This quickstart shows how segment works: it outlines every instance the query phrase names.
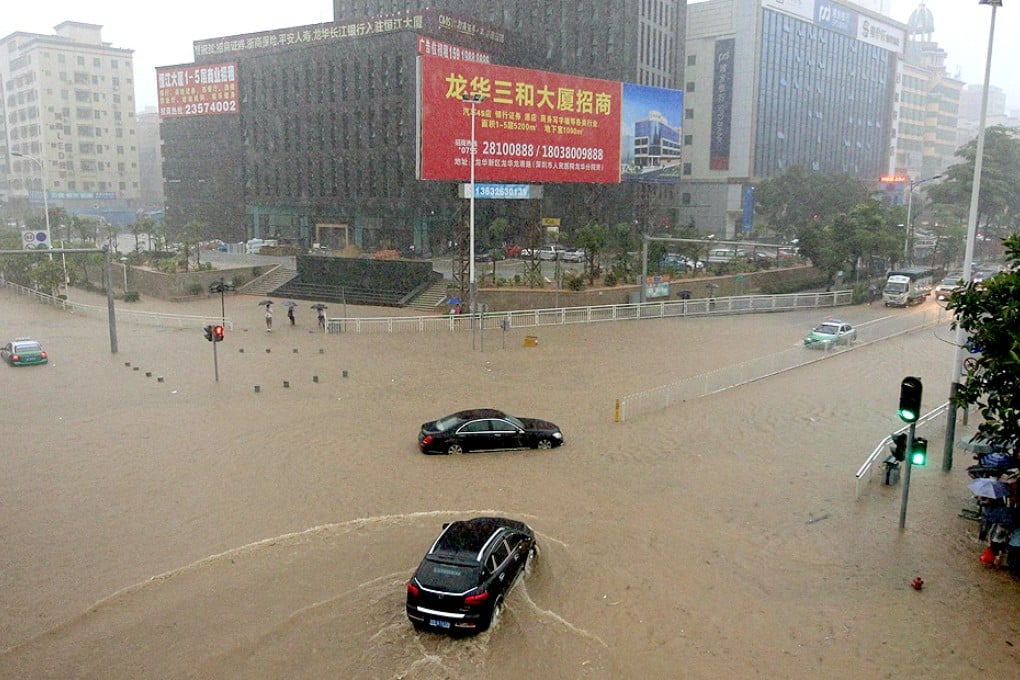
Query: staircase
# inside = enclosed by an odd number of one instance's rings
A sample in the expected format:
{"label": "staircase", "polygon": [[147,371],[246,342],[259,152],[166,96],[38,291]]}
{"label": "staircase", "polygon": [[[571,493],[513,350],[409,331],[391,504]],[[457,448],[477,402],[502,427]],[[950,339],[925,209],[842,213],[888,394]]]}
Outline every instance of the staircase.
{"label": "staircase", "polygon": [[254,295],[268,295],[280,287],[297,277],[297,270],[283,265],[278,265],[274,268],[238,289],[238,293]]}
{"label": "staircase", "polygon": [[449,281],[445,280],[440,280],[417,296],[405,306],[408,308],[431,312],[435,312],[437,307],[447,298]]}

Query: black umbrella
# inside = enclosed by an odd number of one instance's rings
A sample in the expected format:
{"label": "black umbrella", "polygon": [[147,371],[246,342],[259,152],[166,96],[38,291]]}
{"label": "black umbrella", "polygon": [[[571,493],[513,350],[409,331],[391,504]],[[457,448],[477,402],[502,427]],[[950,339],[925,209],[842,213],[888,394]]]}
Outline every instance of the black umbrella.
{"label": "black umbrella", "polygon": [[265,299],[267,300],[263,300],[258,303],[257,304],[261,306],[268,306],[273,304],[273,300]]}
{"label": "black umbrella", "polygon": [[325,304],[320,303],[316,303],[316,304],[311,305],[311,308],[318,310],[324,310],[328,308]]}
{"label": "black umbrella", "polygon": [[288,301],[283,302],[283,305],[289,308],[293,308],[297,307],[297,305],[294,301],[290,300],[286,300]]}

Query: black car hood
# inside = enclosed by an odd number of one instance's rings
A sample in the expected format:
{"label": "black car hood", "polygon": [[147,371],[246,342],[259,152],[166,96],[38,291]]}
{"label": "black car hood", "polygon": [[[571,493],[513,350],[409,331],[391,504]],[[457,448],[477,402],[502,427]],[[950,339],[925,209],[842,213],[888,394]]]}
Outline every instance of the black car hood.
{"label": "black car hood", "polygon": [[530,430],[549,431],[558,431],[559,427],[549,421],[535,418],[523,418],[519,417],[518,419],[524,424],[526,428]]}

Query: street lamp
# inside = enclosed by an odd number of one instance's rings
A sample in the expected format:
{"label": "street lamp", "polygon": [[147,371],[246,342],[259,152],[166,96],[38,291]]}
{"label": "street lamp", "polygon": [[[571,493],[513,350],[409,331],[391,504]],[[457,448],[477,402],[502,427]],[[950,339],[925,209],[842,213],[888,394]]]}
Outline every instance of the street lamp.
{"label": "street lamp", "polygon": [[[975,248],[980,187],[982,173],[989,86],[996,14],[997,8],[1001,6],[1003,0],[979,0],[979,4],[990,5],[992,9],[990,24],[976,149],[974,175],[969,210],[964,264],[962,278],[965,283],[970,283],[972,275],[972,262]],[[952,467],[956,422],[956,408],[951,404],[958,391],[965,358],[965,331],[959,324],[956,329],[955,343],[956,347],[950,387],[942,466],[944,471],[950,471]]]}
{"label": "street lamp", "polygon": [[927,178],[909,181],[907,208],[907,220],[903,259],[906,264],[910,264],[912,260],[912,252],[909,246],[913,232],[912,222],[911,218],[912,212],[912,199],[914,188],[923,184],[929,182],[942,178],[941,174]]}
{"label": "street lamp", "polygon": [[128,259],[126,256],[122,256],[120,259],[123,269],[123,286],[124,294],[127,295],[128,284],[127,277],[128,271],[128,267],[127,265]]}
{"label": "street lamp", "polygon": [[484,95],[480,93],[465,93],[462,97],[462,101],[471,105],[470,171],[469,179],[469,309],[472,316],[472,327],[473,333],[475,326],[474,315],[476,311],[476,283],[475,260],[475,168],[476,150],[475,125],[476,105],[484,100]]}
{"label": "street lamp", "polygon": [[[11,152],[12,156],[31,160],[38,164],[40,168],[42,176],[44,209],[45,217],[46,245],[48,249],[52,249],[52,243],[50,233],[50,217],[48,207],[48,187],[46,167],[44,161],[37,157],[31,155],[18,152]],[[52,252],[49,259],[53,259]]]}

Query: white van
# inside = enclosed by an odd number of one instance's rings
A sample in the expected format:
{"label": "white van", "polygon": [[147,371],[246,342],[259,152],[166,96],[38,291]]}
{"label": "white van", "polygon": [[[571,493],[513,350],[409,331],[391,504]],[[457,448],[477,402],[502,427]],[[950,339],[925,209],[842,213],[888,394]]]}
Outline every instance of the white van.
{"label": "white van", "polygon": [[258,254],[265,243],[262,239],[254,238],[246,242],[245,247],[245,252],[248,254]]}
{"label": "white van", "polygon": [[730,262],[736,259],[746,258],[746,251],[732,247],[719,247],[710,249],[707,256],[706,261],[710,263],[723,263]]}

